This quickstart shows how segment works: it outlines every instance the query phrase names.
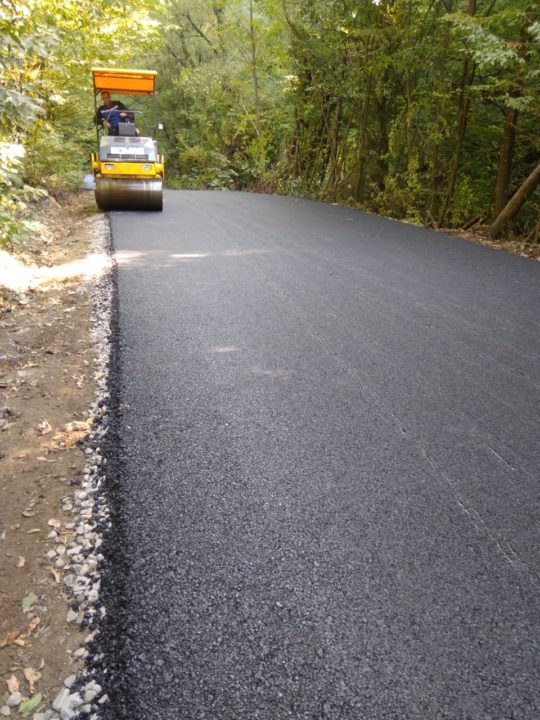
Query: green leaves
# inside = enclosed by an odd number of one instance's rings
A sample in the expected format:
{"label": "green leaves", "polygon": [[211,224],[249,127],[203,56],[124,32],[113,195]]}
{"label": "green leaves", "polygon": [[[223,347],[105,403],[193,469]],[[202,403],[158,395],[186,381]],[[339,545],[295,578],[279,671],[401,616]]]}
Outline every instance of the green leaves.
{"label": "green leaves", "polygon": [[22,605],[22,609],[24,613],[28,612],[35,603],[38,602],[38,598],[33,592],[29,592],[23,599],[21,605]]}
{"label": "green leaves", "polygon": [[174,175],[181,185],[193,187],[248,187],[275,162],[286,136],[284,129],[292,114],[291,84],[285,78],[289,74],[290,62],[287,56],[289,36],[280,0],[228,0],[218,4],[213,0],[178,0],[159,16],[162,32],[160,40],[162,51],[157,58],[157,68],[160,72],[160,116],[166,126],[165,141],[169,183]]}
{"label": "green leaves", "polygon": [[33,711],[41,702],[43,698],[42,693],[38,693],[34,694],[31,698],[22,703],[19,707],[19,713],[28,713]]}
{"label": "green leaves", "polygon": [[481,70],[492,68],[504,68],[515,62],[520,62],[519,56],[513,47],[509,47],[505,39],[497,35],[484,26],[485,19],[460,12],[447,15],[444,19],[451,24],[458,36],[464,40],[464,47],[462,52],[469,53]]}
{"label": "green leaves", "polygon": [[443,216],[455,223],[489,215],[506,108],[520,110],[511,188],[526,176],[539,150],[536,128],[540,120],[540,16],[534,0],[454,2],[453,7],[468,7],[470,12],[447,12],[452,3],[427,0],[366,1],[330,0],[127,0],[122,4],[101,0],[28,0],[18,4],[0,0],[0,144],[25,148],[25,157],[0,163],[0,244],[22,236],[24,207],[30,196],[29,186],[76,187],[85,170],[94,140],[91,65],[142,66],[159,70],[158,118],[166,125],[162,137],[169,181],[181,186],[206,187],[271,188],[348,202],[389,215],[433,223]]}
{"label": "green leaves", "polygon": [[0,53],[0,85],[1,89],[0,106],[0,133],[21,130],[28,128],[43,109],[42,79],[43,61],[49,57],[60,38],[60,34],[47,15],[45,7],[32,0],[24,5],[15,5],[2,0],[0,7],[0,45],[4,50]]}

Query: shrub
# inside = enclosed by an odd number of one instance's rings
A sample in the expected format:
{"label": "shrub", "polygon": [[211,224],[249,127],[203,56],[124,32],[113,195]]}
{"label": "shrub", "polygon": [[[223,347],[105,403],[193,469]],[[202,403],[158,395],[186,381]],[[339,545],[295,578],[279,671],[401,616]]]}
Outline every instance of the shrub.
{"label": "shrub", "polygon": [[25,153],[24,147],[20,144],[14,143],[0,142],[0,247],[4,247],[22,240],[33,226],[32,222],[23,217],[29,203],[46,195],[46,191],[34,188],[25,183],[22,176],[23,160]]}

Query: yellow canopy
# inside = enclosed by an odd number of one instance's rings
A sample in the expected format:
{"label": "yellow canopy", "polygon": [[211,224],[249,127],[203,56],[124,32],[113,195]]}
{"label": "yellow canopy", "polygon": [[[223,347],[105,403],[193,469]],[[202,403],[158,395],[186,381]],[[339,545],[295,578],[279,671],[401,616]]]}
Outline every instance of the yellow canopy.
{"label": "yellow canopy", "polygon": [[112,93],[116,92],[131,95],[154,95],[156,91],[156,84],[157,72],[153,71],[126,69],[100,68],[92,68],[93,83],[95,92],[106,90]]}

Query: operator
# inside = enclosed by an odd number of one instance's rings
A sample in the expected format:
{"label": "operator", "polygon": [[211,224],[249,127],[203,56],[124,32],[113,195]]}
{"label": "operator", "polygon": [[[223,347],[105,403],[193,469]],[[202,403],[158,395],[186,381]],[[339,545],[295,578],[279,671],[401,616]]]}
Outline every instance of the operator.
{"label": "operator", "polygon": [[127,112],[128,110],[124,104],[120,101],[112,100],[109,92],[105,90],[101,90],[101,97],[103,104],[97,109],[96,116],[96,122],[102,125],[103,128],[108,130],[108,135],[119,135],[119,122],[134,122],[133,113]]}

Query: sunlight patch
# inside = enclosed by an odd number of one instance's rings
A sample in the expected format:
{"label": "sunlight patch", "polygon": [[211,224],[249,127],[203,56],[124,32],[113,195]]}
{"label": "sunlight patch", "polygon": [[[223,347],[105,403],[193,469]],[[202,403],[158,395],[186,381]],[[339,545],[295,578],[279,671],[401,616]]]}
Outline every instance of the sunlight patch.
{"label": "sunlight patch", "polygon": [[289,373],[283,369],[275,368],[271,368],[259,366],[252,366],[250,369],[253,374],[261,376],[276,377],[274,378],[284,377],[288,377]]}
{"label": "sunlight patch", "polygon": [[209,351],[210,354],[221,354],[239,352],[240,348],[230,345],[232,346],[215,346],[210,348]]}
{"label": "sunlight patch", "polygon": [[117,264],[122,265],[126,265],[137,259],[146,255],[146,253],[138,251],[119,251],[115,253],[115,259]]}
{"label": "sunlight patch", "polygon": [[90,253],[80,260],[50,267],[46,266],[26,265],[5,251],[0,251],[0,285],[14,291],[21,292],[53,282],[60,282],[78,277],[82,277],[86,280],[98,278],[110,269],[111,265],[110,257],[105,253]]}

